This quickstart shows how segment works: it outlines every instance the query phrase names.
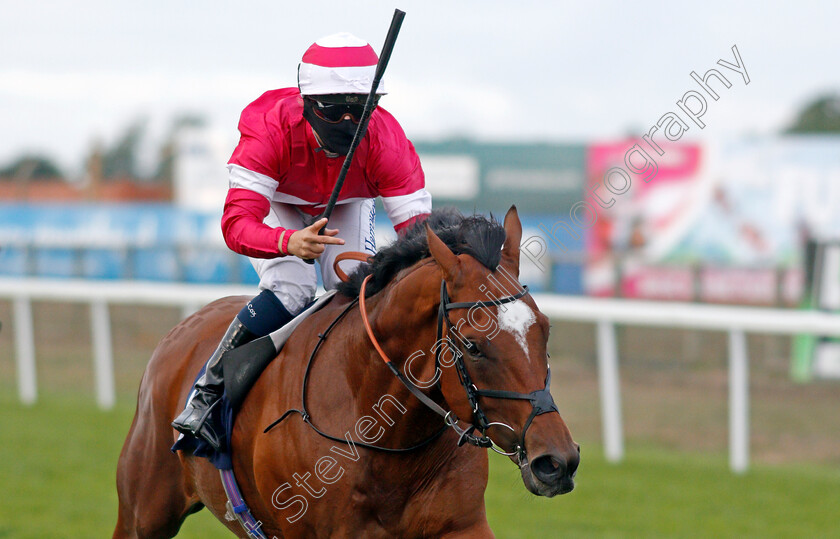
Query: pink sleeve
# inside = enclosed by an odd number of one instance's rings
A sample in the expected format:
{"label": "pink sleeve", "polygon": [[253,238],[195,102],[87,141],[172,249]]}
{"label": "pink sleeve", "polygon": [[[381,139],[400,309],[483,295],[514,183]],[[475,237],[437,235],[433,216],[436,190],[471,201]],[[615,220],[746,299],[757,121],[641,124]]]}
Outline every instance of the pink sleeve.
{"label": "pink sleeve", "polygon": [[274,258],[288,254],[288,252],[281,252],[279,245],[282,238],[284,247],[294,230],[288,230],[281,227],[275,228],[270,227],[262,222],[269,212],[270,208],[270,203],[265,197],[247,189],[233,188],[228,191],[221,223],[224,238],[228,247],[237,253],[256,258]]}
{"label": "pink sleeve", "polygon": [[276,180],[280,179],[278,173],[280,169],[281,157],[278,153],[283,146],[276,139],[281,131],[272,112],[272,106],[276,101],[275,92],[267,92],[242,111],[238,127],[240,134],[240,140],[230,159],[228,164],[234,164]]}

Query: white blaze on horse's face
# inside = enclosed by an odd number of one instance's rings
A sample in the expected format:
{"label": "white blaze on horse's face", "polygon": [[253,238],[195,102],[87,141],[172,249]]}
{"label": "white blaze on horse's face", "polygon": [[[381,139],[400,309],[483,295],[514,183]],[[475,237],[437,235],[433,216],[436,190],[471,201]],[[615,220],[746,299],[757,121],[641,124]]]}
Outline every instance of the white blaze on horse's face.
{"label": "white blaze on horse's face", "polygon": [[499,328],[512,334],[530,361],[528,345],[526,340],[526,336],[529,329],[536,321],[536,315],[529,306],[521,300],[517,300],[511,303],[503,305],[497,305]]}

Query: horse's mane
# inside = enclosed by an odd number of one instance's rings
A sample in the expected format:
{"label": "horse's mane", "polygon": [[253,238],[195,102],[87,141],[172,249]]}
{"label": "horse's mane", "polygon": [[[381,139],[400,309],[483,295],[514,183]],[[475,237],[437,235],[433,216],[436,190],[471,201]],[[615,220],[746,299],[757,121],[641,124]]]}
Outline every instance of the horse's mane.
{"label": "horse's mane", "polygon": [[407,230],[397,241],[379,251],[372,259],[371,264],[362,264],[351,274],[348,282],[339,284],[338,288],[339,292],[349,297],[358,296],[362,282],[367,275],[373,274],[366,288],[366,297],[383,289],[394,277],[400,271],[430,256],[425,229],[426,222],[443,242],[456,254],[468,254],[492,271],[498,266],[501,256],[501,249],[506,236],[504,228],[492,217],[488,218],[481,215],[464,216],[456,208],[446,207],[432,212],[426,221],[413,224]]}

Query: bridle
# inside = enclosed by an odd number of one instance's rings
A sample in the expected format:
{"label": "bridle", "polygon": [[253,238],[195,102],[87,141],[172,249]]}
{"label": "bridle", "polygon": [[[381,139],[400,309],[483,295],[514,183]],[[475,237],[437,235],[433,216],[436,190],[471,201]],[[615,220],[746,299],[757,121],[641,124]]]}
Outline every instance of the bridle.
{"label": "bridle", "polygon": [[[403,385],[425,405],[443,418],[445,423],[459,434],[458,447],[468,443],[477,447],[490,448],[498,453],[509,456],[516,456],[521,466],[528,460],[525,448],[525,436],[534,418],[539,415],[551,412],[559,412],[550,393],[550,367],[547,371],[545,387],[527,394],[503,390],[486,390],[477,388],[473,382],[465,365],[462,352],[454,347],[449,336],[450,330],[457,327],[451,321],[448,314],[450,310],[497,306],[516,301],[528,293],[528,289],[525,285],[520,292],[504,298],[487,301],[461,302],[450,302],[445,279],[441,283],[440,304],[438,312],[436,343],[440,343],[445,338],[455,358],[454,362],[461,384],[464,388],[473,413],[473,422],[466,428],[460,427],[458,417],[450,410],[446,410],[430,398],[404,376],[382,349],[372,330],[368,317],[365,302],[365,287],[372,275],[368,275],[362,283],[359,295],[359,304],[363,322],[369,338],[382,359]],[[515,429],[506,423],[489,421],[479,402],[479,397],[530,401],[532,410],[523,428],[517,445],[509,452],[502,451],[486,433],[490,426],[502,426],[515,433]],[[435,373],[439,372],[442,347],[437,345],[435,355]],[[481,435],[474,434],[477,429]]]}
{"label": "bridle", "polygon": [[[527,286],[523,286],[523,290],[511,296],[490,301],[460,302],[450,302],[445,280],[441,284],[441,297],[437,320],[437,344],[445,339],[455,358],[454,364],[473,413],[473,422],[463,429],[458,418],[451,410],[446,410],[424,393],[397,368],[381,347],[373,332],[368,316],[365,299],[366,285],[372,275],[368,275],[361,284],[359,296],[345,306],[319,338],[309,357],[302,384],[302,401],[300,409],[291,408],[266,427],[263,432],[267,433],[292,414],[297,414],[319,435],[333,441],[344,444],[351,443],[347,439],[331,435],[323,431],[314,424],[306,406],[309,374],[315,359],[321,347],[333,330],[358,302],[362,320],[368,337],[381,358],[405,387],[428,408],[443,418],[445,425],[424,439],[408,447],[400,448],[384,447],[353,440],[354,445],[388,453],[407,453],[423,448],[438,439],[450,427],[459,435],[458,447],[468,443],[478,447],[489,448],[503,455],[516,457],[520,467],[526,466],[525,436],[534,418],[544,413],[559,412],[550,393],[550,367],[547,371],[545,387],[527,394],[502,390],[484,390],[476,388],[465,366],[461,350],[456,349],[449,335],[451,328],[459,329],[451,321],[448,314],[450,310],[500,305],[516,301],[528,293]],[[503,426],[515,433],[515,429],[506,423],[489,421],[479,402],[479,397],[530,401],[532,410],[523,428],[517,444],[508,453],[503,450],[484,432],[492,426]],[[436,374],[440,368],[441,346],[437,346],[435,356]],[[475,435],[476,429],[481,435]]]}

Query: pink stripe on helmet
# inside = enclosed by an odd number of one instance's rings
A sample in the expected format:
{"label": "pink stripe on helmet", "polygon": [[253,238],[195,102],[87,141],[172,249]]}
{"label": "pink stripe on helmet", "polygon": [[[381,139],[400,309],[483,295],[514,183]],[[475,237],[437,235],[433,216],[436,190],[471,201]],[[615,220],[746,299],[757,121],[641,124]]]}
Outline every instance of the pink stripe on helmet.
{"label": "pink stripe on helmet", "polygon": [[324,47],[315,43],[307,49],[302,58],[302,62],[316,65],[324,67],[347,67],[376,65],[378,58],[372,47],[368,44],[361,47]]}
{"label": "pink stripe on helmet", "polygon": [[[304,54],[298,69],[298,84],[302,95],[317,95],[351,93],[365,94],[370,91],[378,58],[375,52],[368,42],[346,32],[342,32],[321,38],[311,45]],[[376,92],[381,95],[386,93],[381,81]]]}

